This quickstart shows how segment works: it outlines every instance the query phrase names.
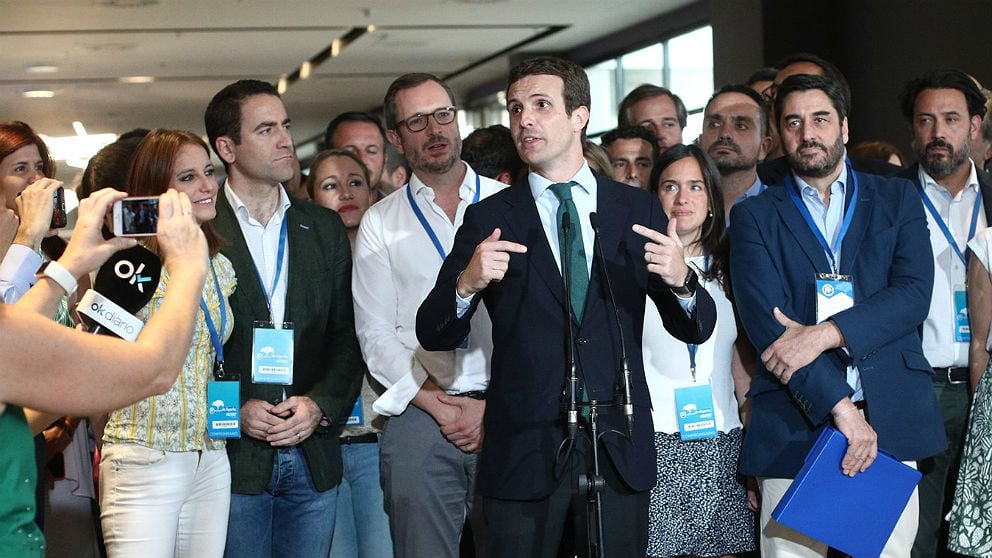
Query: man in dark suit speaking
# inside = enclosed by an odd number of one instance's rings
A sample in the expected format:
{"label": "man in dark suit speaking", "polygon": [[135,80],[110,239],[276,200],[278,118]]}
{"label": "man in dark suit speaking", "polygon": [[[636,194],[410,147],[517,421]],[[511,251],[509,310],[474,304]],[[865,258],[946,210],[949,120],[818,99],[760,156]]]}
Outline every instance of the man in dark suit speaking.
{"label": "man in dark suit speaking", "polygon": [[[492,320],[493,356],[477,485],[483,497],[488,557],[554,557],[569,514],[586,517],[583,505],[575,506],[578,475],[589,470],[590,446],[580,435],[571,452],[568,448],[563,398],[568,347],[572,344],[579,382],[578,400],[610,402],[621,383],[619,371],[624,341],[630,361],[633,428],[627,436],[624,413],[616,406],[598,409],[602,471],[607,483],[602,495],[606,555],[642,556],[646,543],[648,491],[655,483],[655,458],[649,396],[644,377],[640,343],[646,295],[659,307],[666,329],[685,342],[700,343],[709,337],[715,324],[715,307],[704,289],[695,290],[696,278],[684,263],[682,246],[657,201],[649,193],[593,175],[583,157],[582,142],[589,117],[589,82],[583,70],[573,63],[548,56],[519,63],[510,73],[507,101],[514,141],[530,172],[528,179],[469,207],[435,286],[418,313],[417,332],[420,343],[428,350],[452,350],[466,338],[472,313],[484,302]],[[613,283],[617,317],[610,301],[607,278]],[[562,260],[572,288],[564,288]],[[575,336],[568,334],[570,315]],[[580,522],[576,535],[586,533]]]}
{"label": "man in dark suit speaking", "polygon": [[[827,76],[795,75],[782,81],[775,102],[777,123],[791,171],[780,188],[772,188],[735,206],[731,214],[731,273],[738,313],[748,335],[761,355],[750,392],[751,416],[741,456],[740,472],[758,478],[762,496],[760,544],[763,556],[814,557],[827,555],[827,546],[778,523],[769,516],[797,474],[824,425],[831,424],[847,437],[848,447],[840,468],[851,477],[870,468],[880,447],[906,462],[916,461],[941,451],[947,444],[918,330],[927,315],[934,273],[925,218],[917,194],[907,181],[855,172],[846,160],[848,98],[845,90]],[[909,556],[917,526],[917,499],[913,494],[882,555],[897,557]]]}

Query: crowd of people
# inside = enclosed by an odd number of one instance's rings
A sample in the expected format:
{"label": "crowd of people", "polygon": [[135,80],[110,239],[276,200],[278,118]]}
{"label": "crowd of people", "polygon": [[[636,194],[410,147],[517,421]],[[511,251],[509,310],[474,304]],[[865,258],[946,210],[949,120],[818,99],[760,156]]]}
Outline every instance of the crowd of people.
{"label": "crowd of people", "polygon": [[[992,93],[962,71],[941,68],[907,81],[900,100],[917,162],[912,165],[886,140],[848,146],[852,90],[834,64],[802,52],[715,91],[705,106],[700,137],[684,138],[688,112],[676,93],[651,83],[634,88],[619,104],[617,128],[592,141],[585,135],[591,106],[588,77],[574,62],[542,55],[514,66],[505,91],[509,122],[460,135],[456,98],[445,81],[424,72],[399,76],[384,94],[382,115],[348,111],[329,120],[323,144],[304,174],[294,149],[290,117],[274,85],[243,79],[221,89],[205,106],[204,134],[161,128],[128,132],[92,158],[76,191],[81,200],[70,241],[62,242],[52,220],[60,187],[48,148],[27,123],[0,122],[0,323],[0,430],[7,441],[1,453],[0,556],[314,557],[321,558],[650,556],[839,556],[838,551],[774,519],[771,512],[785,495],[822,430],[831,425],[849,441],[839,470],[852,477],[868,470],[882,450],[923,474],[882,551],[883,557],[992,556],[991,428],[992,180]],[[137,249],[164,263],[136,317],[145,324],[134,342],[80,331],[75,309],[105,262]],[[158,197],[158,232],[138,239],[113,236],[109,209],[126,196]]]}

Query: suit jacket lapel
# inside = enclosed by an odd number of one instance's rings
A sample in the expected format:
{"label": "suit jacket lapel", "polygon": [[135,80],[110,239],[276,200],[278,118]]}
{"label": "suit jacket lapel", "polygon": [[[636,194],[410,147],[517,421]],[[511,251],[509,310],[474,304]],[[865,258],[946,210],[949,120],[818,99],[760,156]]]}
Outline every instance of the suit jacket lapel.
{"label": "suit jacket lapel", "polygon": [[[874,206],[874,187],[864,174],[857,176],[859,189],[854,213],[851,224],[842,243],[841,260],[839,268],[841,273],[845,273],[851,269],[862,243]],[[852,189],[848,188],[849,197],[848,204],[854,203]]]}
{"label": "suit jacket lapel", "polygon": [[793,186],[784,183],[781,188],[768,190],[776,197],[774,202],[779,214],[785,225],[786,234],[791,234],[798,242],[803,252],[817,271],[829,272],[830,268],[829,261],[817,239],[792,199],[787,189]]}
{"label": "suit jacket lapel", "polygon": [[556,263],[546,234],[541,223],[536,205],[526,180],[511,186],[513,196],[508,196],[505,216],[508,227],[528,248],[527,256],[534,273],[544,282],[557,302],[564,308],[564,289],[562,276]]}
{"label": "suit jacket lapel", "polygon": [[317,262],[322,259],[312,220],[306,213],[296,210],[296,204],[303,202],[291,198],[292,206],[286,211],[287,227],[287,243],[288,257],[287,294],[285,316],[285,321],[292,321],[294,315],[308,308],[308,293],[312,292],[311,288],[297,283],[312,281],[312,274],[307,271],[314,268],[312,264],[307,266],[304,262]]}
{"label": "suit jacket lapel", "polygon": [[235,213],[227,198],[223,186],[219,191],[216,206],[217,214],[214,221],[215,228],[226,242],[221,251],[231,262],[237,274],[238,282],[235,296],[241,296],[250,303],[253,316],[268,316],[269,312],[265,300],[256,266],[248,248]]}

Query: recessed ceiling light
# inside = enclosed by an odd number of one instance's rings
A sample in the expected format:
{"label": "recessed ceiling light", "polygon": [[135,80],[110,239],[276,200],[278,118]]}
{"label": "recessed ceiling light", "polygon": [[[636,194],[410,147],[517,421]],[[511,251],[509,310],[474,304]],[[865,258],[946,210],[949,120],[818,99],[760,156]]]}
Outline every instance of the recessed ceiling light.
{"label": "recessed ceiling light", "polygon": [[26,98],[51,98],[55,96],[55,92],[51,90],[37,89],[27,89],[22,92],[22,96]]}
{"label": "recessed ceiling light", "polygon": [[156,5],[160,3],[160,0],[100,0],[99,4],[104,6],[113,7],[131,8],[136,7],[142,7]]}
{"label": "recessed ceiling light", "polygon": [[118,79],[119,82],[127,84],[142,84],[151,83],[155,81],[155,76],[126,76]]}
{"label": "recessed ceiling light", "polygon": [[25,72],[31,74],[49,74],[58,72],[58,67],[54,65],[46,64],[36,64],[32,65],[25,66]]}

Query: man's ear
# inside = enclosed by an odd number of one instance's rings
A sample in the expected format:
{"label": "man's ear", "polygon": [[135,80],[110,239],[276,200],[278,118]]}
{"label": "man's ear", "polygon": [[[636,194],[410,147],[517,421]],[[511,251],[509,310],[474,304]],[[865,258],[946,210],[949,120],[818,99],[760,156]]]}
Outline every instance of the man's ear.
{"label": "man's ear", "polygon": [[235,142],[229,136],[221,136],[215,139],[215,150],[222,161],[228,165],[235,163],[236,155],[234,149]]}
{"label": "man's ear", "polygon": [[580,131],[584,129],[588,123],[590,116],[589,108],[585,106],[579,106],[574,109],[570,116],[573,123],[573,129]]}
{"label": "man's ear", "polygon": [[405,155],[398,132],[392,129],[388,129],[390,130],[386,130],[386,136],[388,140],[396,149],[399,153]]}

